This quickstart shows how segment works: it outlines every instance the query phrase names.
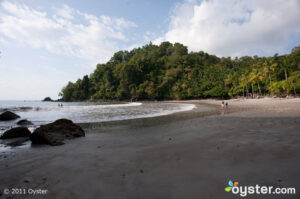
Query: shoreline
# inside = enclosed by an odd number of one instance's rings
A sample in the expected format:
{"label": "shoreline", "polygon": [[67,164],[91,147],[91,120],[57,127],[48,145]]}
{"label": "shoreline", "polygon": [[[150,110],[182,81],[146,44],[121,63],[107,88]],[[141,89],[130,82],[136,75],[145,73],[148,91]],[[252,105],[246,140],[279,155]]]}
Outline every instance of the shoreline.
{"label": "shoreline", "polygon": [[[178,107],[178,109],[167,109],[163,110],[157,109],[157,111],[152,113],[148,112],[149,113],[144,113],[142,112],[139,114],[128,115],[128,117],[117,117],[118,115],[114,117],[108,118],[102,117],[104,118],[99,119],[99,121],[92,121],[92,120],[84,122],[73,121],[77,124],[87,124],[91,123],[92,124],[106,122],[115,122],[133,120],[137,119],[150,118],[165,116],[182,112],[185,112],[191,110],[195,108],[195,105],[191,103],[186,103],[182,102],[181,105],[185,104],[182,106]],[[34,111],[41,110],[43,109],[38,107],[40,106],[36,106],[32,105],[34,106],[28,106],[26,107],[22,106],[18,107],[4,108],[3,111],[11,111],[21,115],[21,118],[18,120],[24,119],[28,119],[26,116],[22,118],[22,112],[27,112],[27,110]],[[0,121],[0,127],[2,127],[0,130],[0,134],[6,130],[9,129],[13,127],[19,127],[16,123],[17,120],[13,120],[9,121]],[[144,101],[146,102],[132,102],[124,103],[125,108],[126,107],[135,106],[139,106],[143,104],[146,105],[156,105],[156,103],[161,104],[170,104],[172,103],[158,102],[148,102]],[[42,122],[43,121],[38,121],[38,124],[34,123],[37,121],[33,120],[31,121],[35,124],[29,126],[31,131],[40,126],[41,125],[53,122],[57,119],[65,118],[73,120],[74,119],[67,117],[69,116],[60,116],[62,117],[51,120]],[[103,106],[110,106],[114,107],[116,105],[122,106],[124,104],[122,103],[120,104],[95,104],[95,106],[99,106],[100,108]],[[71,107],[75,105],[70,104],[63,108],[66,108]],[[67,109],[63,109],[61,110],[68,111],[68,109]],[[38,114],[32,113],[36,116]],[[139,104],[137,105],[132,105],[134,104]],[[191,105],[189,106],[184,106],[186,105]],[[54,108],[58,108],[56,107],[54,106]],[[85,106],[85,104],[82,105]],[[179,104],[181,103],[176,103]],[[86,104],[89,105],[91,104]],[[46,109],[47,111],[47,106]]]}
{"label": "shoreline", "polygon": [[[229,101],[229,110],[223,112],[220,108],[220,101],[206,100],[192,102],[189,100],[185,103],[195,103],[197,107],[209,105],[210,109],[205,114],[192,110],[159,117],[127,120],[116,122],[89,124],[80,124],[86,132],[86,137],[67,141],[65,145],[56,147],[46,146],[38,146],[26,148],[15,148],[9,152],[0,154],[0,176],[2,181],[0,189],[18,187],[47,189],[48,193],[41,198],[138,198],[226,198],[232,198],[233,194],[223,191],[229,180],[234,180],[245,186],[257,184],[278,187],[296,187],[296,194],[289,197],[299,197],[300,184],[299,180],[300,174],[298,166],[300,162],[300,98],[280,100],[265,99],[240,101]],[[263,195],[262,198],[282,198],[283,195]]]}
{"label": "shoreline", "polygon": [[253,99],[257,100],[258,99],[263,99],[267,98],[274,99],[287,99],[300,98],[300,96],[298,95],[291,95],[291,94],[287,96],[286,95],[280,96],[275,95],[273,96],[267,95],[263,96],[249,97],[238,96],[223,98],[224,97],[208,98],[200,98],[180,99],[135,99],[131,99],[133,100],[127,99],[122,99],[124,100],[116,99],[96,99],[78,100],[62,101],[62,99],[60,99],[49,101],[37,100],[33,100],[33,101],[52,102],[155,102],[174,101],[196,101],[211,100],[209,101],[217,100],[221,101],[222,100],[234,100],[238,99],[242,100]]}
{"label": "shoreline", "polygon": [[[137,101],[143,103],[151,102],[164,103],[175,103],[194,104],[196,109],[185,111],[179,111],[174,113],[163,115],[154,116],[128,119],[121,120],[103,121],[99,122],[83,123],[77,123],[85,126],[91,124],[99,124],[103,123],[107,124],[116,125],[129,122],[137,122],[141,120],[147,119],[151,120],[153,118],[163,119],[170,116],[175,117],[179,119],[187,118],[202,117],[208,116],[215,115],[233,114],[234,112],[251,111],[251,109],[258,110],[254,107],[261,102],[270,101],[271,103],[278,102],[287,102],[296,101],[300,106],[300,98],[288,98],[290,99],[282,98],[278,98],[264,97],[266,98],[254,99],[250,98],[238,99],[237,98],[225,100],[215,99],[210,99],[188,100],[176,100],[154,101]],[[221,102],[223,101],[229,102],[229,108],[221,110]],[[197,111],[198,107],[196,106],[206,106],[210,108],[210,110],[201,111],[201,112]]]}

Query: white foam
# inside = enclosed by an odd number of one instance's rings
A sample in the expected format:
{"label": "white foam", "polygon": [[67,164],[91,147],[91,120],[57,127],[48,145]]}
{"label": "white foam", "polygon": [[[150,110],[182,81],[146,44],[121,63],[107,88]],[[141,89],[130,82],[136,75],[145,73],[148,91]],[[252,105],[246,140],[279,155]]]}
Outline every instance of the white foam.
{"label": "white foam", "polygon": [[150,118],[155,117],[168,115],[180,112],[188,111],[193,110],[196,106],[193,104],[178,104],[176,105],[180,105],[180,109],[174,110],[164,110],[163,112],[157,113],[148,114],[132,115],[127,115],[114,117],[100,120],[93,122],[99,122],[116,121],[124,120],[133,119]]}
{"label": "white foam", "polygon": [[133,103],[116,104],[98,105],[66,105],[62,107],[55,106],[49,107],[42,107],[38,109],[39,111],[44,110],[48,111],[59,110],[66,110],[70,109],[75,110],[86,110],[93,109],[106,108],[110,108],[127,107],[140,106],[143,104],[139,102],[131,102]]}
{"label": "white foam", "polygon": [[[133,103],[96,105],[96,104],[91,105],[91,104],[86,105],[70,104],[65,103],[64,107],[53,106],[47,107],[42,107],[37,111],[36,109],[32,109],[27,111],[23,111],[17,112],[22,118],[32,121],[35,125],[39,125],[47,123],[52,122],[60,118],[67,118],[72,120],[76,123],[89,123],[109,121],[125,120],[129,119],[146,118],[155,117],[173,114],[178,112],[189,111],[195,108],[195,104],[175,103],[151,103],[131,102]],[[4,127],[6,128],[15,125],[15,121],[11,123],[9,122],[0,122],[0,127]]]}
{"label": "white foam", "polygon": [[96,106],[106,108],[115,107],[125,107],[136,106],[140,106],[143,104],[139,102],[131,102],[133,103],[120,104],[116,104],[102,105],[98,105]]}
{"label": "white foam", "polygon": [[180,109],[176,110],[166,110],[160,113],[150,114],[146,117],[155,117],[159,116],[168,115],[180,112],[188,111],[193,110],[196,106],[193,104],[178,104],[181,105]]}

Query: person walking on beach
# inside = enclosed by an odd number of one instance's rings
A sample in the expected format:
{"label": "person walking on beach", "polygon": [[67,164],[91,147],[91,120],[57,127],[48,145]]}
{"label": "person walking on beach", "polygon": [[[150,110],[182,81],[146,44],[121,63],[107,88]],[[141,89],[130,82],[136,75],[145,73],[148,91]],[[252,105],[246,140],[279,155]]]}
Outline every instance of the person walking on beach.
{"label": "person walking on beach", "polygon": [[225,103],[224,105],[224,101],[222,101],[221,106],[222,109],[224,109]]}

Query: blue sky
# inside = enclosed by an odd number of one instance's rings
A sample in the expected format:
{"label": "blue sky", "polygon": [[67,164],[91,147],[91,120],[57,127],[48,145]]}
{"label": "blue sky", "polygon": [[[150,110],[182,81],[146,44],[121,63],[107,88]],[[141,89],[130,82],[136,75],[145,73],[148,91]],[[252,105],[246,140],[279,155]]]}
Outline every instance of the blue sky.
{"label": "blue sky", "polygon": [[15,99],[41,99],[47,96],[57,99],[60,89],[70,81],[74,81],[78,78],[93,71],[97,63],[104,63],[118,50],[128,50],[152,42],[158,45],[161,41],[180,42],[187,46],[191,52],[201,50],[220,56],[232,56],[253,55],[268,56],[277,53],[282,54],[289,53],[292,47],[300,44],[300,0],[263,0],[251,0],[247,1],[237,0],[212,0],[208,1],[194,0],[162,0],[88,0],[83,1],[67,0],[53,0],[49,1],[37,0],[1,0],[0,5],[0,100]]}

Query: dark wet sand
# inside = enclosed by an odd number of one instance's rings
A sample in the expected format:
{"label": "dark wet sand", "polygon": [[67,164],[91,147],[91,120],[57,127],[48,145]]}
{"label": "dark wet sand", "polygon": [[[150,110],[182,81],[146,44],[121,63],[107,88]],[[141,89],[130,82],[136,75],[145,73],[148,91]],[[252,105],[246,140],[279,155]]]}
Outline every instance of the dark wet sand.
{"label": "dark wet sand", "polygon": [[[296,195],[282,195],[253,195],[246,198],[300,198],[300,99],[279,101],[260,101],[238,102],[230,101],[230,109],[224,113],[219,109],[219,102],[213,101],[202,101],[201,104],[210,104],[205,112],[199,112],[199,108],[192,111],[160,117],[107,123],[91,124],[81,124],[86,131],[86,137],[68,141],[65,145],[54,147],[47,146],[18,148],[14,148],[5,152],[0,152],[0,190],[7,188],[18,188],[47,189],[49,193],[33,198],[62,198],[66,199],[87,198],[120,199],[124,198],[133,199],[164,199],[175,198],[189,199],[240,198],[224,191],[229,179],[237,181],[242,185],[262,185],[278,187],[296,187]],[[6,195],[2,194],[0,198],[31,198],[31,195]],[[195,100],[188,103],[195,103],[200,106]]]}

